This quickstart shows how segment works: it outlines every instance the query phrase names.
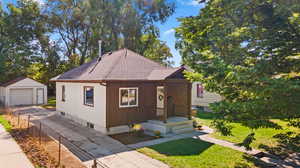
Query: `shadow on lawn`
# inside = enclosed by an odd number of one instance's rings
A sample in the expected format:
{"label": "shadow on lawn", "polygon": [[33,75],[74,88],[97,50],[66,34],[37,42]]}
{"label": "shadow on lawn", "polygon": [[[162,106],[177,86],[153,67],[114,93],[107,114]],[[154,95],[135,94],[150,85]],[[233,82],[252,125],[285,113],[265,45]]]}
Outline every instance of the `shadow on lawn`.
{"label": "shadow on lawn", "polygon": [[298,154],[300,151],[300,134],[298,134],[294,132],[288,132],[284,133],[281,133],[274,136],[273,137],[277,139],[278,145],[275,147],[271,147],[263,144],[259,145],[259,148],[263,149],[270,153],[271,154],[275,155],[283,159],[287,158],[290,154],[297,152]]}
{"label": "shadow on lawn", "polygon": [[[244,153],[243,158],[249,162],[253,163],[256,167],[261,168],[265,168],[271,166],[267,164],[257,159],[256,159],[252,156],[245,154]],[[249,164],[243,163],[238,163],[233,167],[236,168],[251,168],[251,166],[247,165]]]}
{"label": "shadow on lawn", "polygon": [[162,154],[169,156],[181,156],[198,155],[206,150],[214,144],[207,142],[203,141],[199,141],[198,139],[187,138],[189,139],[182,139],[175,141],[168,142],[158,146],[154,146],[148,147]]}

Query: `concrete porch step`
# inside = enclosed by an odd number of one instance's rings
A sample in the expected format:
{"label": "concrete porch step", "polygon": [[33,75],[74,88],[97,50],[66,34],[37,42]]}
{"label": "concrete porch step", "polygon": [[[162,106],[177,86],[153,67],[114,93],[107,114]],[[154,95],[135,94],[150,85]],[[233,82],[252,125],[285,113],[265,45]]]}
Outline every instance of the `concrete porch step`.
{"label": "concrete porch step", "polygon": [[148,120],[147,122],[151,124],[161,125],[166,126],[166,125],[173,126],[178,125],[189,124],[193,122],[190,120],[176,121],[178,122],[172,121],[167,121],[167,123],[162,122],[164,121],[156,120]]}
{"label": "concrete porch step", "polygon": [[176,134],[180,134],[194,131],[193,127],[185,127],[187,128],[178,129],[174,129],[176,130],[172,129],[172,132]]}
{"label": "concrete porch step", "polygon": [[193,127],[192,123],[185,123],[187,124],[174,125],[172,128],[172,130],[178,130],[186,128],[192,128]]}

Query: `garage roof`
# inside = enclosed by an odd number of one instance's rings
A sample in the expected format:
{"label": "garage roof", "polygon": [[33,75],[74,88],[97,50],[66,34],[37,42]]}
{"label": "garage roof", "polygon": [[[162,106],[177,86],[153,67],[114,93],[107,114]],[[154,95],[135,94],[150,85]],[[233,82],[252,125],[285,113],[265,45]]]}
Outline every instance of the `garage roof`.
{"label": "garage roof", "polygon": [[24,76],[19,76],[21,77],[18,77],[12,80],[10,80],[0,84],[0,87],[7,87],[23,80],[28,79],[33,81],[38,84],[45,85],[32,79]]}
{"label": "garage roof", "polygon": [[0,84],[0,86],[5,87],[6,87],[13,84],[18,82],[27,78],[28,77],[22,76],[20,77],[18,77],[12,80],[4,82],[5,83]]}

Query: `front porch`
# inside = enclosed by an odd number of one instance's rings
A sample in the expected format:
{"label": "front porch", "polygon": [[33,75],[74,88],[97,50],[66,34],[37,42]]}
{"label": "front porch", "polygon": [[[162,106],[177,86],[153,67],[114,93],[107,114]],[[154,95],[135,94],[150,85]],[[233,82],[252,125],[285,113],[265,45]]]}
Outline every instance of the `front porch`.
{"label": "front porch", "polygon": [[186,81],[181,81],[169,79],[165,81],[156,87],[156,116],[155,120],[159,120],[165,123],[165,124],[170,123],[178,122],[183,120],[183,118],[191,120],[191,83],[190,83]]}
{"label": "front porch", "polygon": [[172,134],[179,134],[193,131],[193,122],[189,118],[183,117],[170,117],[165,120],[167,121],[155,120],[148,120],[148,121],[141,124],[144,129],[149,132],[152,133],[155,131],[161,131],[159,132],[163,135]]}

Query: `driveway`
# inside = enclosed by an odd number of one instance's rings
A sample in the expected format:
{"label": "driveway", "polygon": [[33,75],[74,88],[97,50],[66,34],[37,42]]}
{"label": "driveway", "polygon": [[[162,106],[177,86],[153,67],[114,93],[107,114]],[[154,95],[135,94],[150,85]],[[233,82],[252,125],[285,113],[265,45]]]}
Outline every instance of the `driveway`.
{"label": "driveway", "polygon": [[[66,138],[69,142],[63,142],[64,145],[85,164],[89,166],[92,164],[91,157],[74,148],[74,144],[93,156],[99,161],[108,167],[113,168],[156,168],[168,168],[169,166],[159,161],[155,160],[136,151],[129,148],[118,141],[113,139],[110,137],[92,129],[87,128],[80,125],[62,116],[56,111],[52,111],[36,106],[32,106],[28,107],[19,107],[13,108],[13,111],[19,113],[24,117],[30,114],[32,122],[36,124],[40,122],[44,125],[52,129],[47,130],[47,134],[50,134],[52,137],[57,138],[53,130],[59,133]],[[72,145],[68,143],[72,141]]]}

